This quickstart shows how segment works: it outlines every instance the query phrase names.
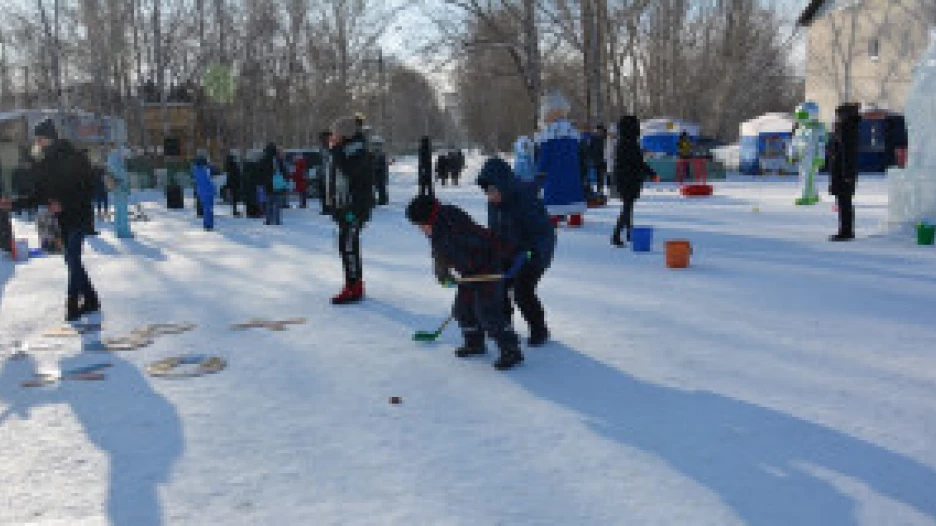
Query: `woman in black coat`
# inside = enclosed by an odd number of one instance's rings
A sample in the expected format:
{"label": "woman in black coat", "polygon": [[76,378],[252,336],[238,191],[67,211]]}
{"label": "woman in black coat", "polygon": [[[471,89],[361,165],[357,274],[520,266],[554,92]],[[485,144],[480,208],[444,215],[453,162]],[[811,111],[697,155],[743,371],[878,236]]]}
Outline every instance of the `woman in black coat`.
{"label": "woman in black coat", "polygon": [[611,238],[611,243],[616,246],[624,246],[621,236],[621,232],[626,226],[626,239],[630,241],[633,218],[633,212],[634,202],[639,198],[644,178],[655,176],[655,172],[646,163],[639,145],[640,125],[639,120],[634,116],[626,115],[621,117],[618,126],[618,139],[613,174],[622,202],[622,208]]}
{"label": "woman in black coat", "polygon": [[830,142],[828,152],[829,184],[829,193],[836,198],[839,220],[839,226],[838,233],[829,237],[830,241],[845,241],[854,239],[854,216],[853,197],[856,191],[857,167],[860,116],[856,105],[846,104],[836,108],[836,120],[834,126],[834,136]]}

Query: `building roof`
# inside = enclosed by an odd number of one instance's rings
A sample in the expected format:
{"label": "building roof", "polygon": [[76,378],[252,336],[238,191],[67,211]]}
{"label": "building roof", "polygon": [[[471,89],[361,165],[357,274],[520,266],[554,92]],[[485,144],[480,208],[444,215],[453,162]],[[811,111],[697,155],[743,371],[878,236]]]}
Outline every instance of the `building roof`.
{"label": "building roof", "polygon": [[810,26],[815,19],[820,10],[825,4],[830,3],[828,0],[810,0],[808,5],[800,15],[797,21],[797,26]]}

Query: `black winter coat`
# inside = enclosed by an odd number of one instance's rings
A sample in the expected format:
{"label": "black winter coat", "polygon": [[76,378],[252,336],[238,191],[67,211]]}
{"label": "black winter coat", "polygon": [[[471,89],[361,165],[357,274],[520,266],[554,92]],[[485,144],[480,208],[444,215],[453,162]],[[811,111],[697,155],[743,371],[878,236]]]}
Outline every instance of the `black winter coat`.
{"label": "black winter coat", "polygon": [[502,266],[507,269],[518,252],[530,252],[534,263],[547,269],[551,264],[556,247],[556,234],[543,201],[539,196],[538,185],[517,180],[508,164],[500,158],[491,158],[482,167],[477,183],[482,187],[495,186],[501,194],[501,203],[488,203],[488,226],[504,245]]}
{"label": "black winter coat", "polygon": [[94,230],[94,215],[92,202],[95,194],[95,179],[92,165],[86,154],[76,149],[69,141],[59,139],[46,149],[41,159],[36,162],[32,169],[34,186],[31,194],[14,202],[14,209],[31,208],[48,205],[50,201],[58,201],[61,205],[62,209],[57,218],[63,234],[76,231],[89,234]]}
{"label": "black winter coat", "polygon": [[447,268],[453,268],[464,277],[480,274],[491,274],[501,272],[501,245],[491,231],[478,224],[465,212],[456,206],[439,204],[434,214],[430,239],[433,255],[438,265]]}
{"label": "black winter coat", "polygon": [[234,156],[228,155],[225,161],[225,171],[227,175],[227,179],[226,184],[233,197],[237,200],[243,200],[243,188],[241,170]]}
{"label": "black winter coat", "polygon": [[336,145],[331,149],[331,175],[334,182],[334,204],[332,213],[335,220],[340,222],[345,220],[348,212],[352,212],[361,224],[369,220],[371,211],[375,206],[374,191],[374,167],[370,155],[367,151],[364,143],[359,139],[352,139]]}
{"label": "black winter coat", "polygon": [[857,164],[860,116],[855,112],[840,109],[836,111],[837,118],[834,128],[834,134],[827,150],[827,165],[829,172],[829,194],[836,196],[851,196],[855,195],[858,169]]}
{"label": "black winter coat", "polygon": [[639,198],[644,180],[655,175],[655,173],[646,162],[639,144],[640,124],[638,118],[631,116],[623,116],[619,122],[619,133],[615,156],[615,165],[613,169],[614,180],[619,193],[622,200],[634,200]]}

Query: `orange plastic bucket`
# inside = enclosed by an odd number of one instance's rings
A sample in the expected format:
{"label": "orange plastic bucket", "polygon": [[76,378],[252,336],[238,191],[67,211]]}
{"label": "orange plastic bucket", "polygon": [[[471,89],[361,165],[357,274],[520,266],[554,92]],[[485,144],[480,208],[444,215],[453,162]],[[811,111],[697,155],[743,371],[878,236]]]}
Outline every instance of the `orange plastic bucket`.
{"label": "orange plastic bucket", "polygon": [[684,268],[688,267],[690,257],[692,250],[689,240],[679,239],[675,240],[669,240],[665,242],[666,266],[669,268]]}

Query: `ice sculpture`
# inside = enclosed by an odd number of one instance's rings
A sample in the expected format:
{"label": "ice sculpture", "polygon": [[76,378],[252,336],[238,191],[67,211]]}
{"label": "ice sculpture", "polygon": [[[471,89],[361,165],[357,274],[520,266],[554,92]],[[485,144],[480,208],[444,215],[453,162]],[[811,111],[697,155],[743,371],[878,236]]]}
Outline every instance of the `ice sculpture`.
{"label": "ice sculpture", "polygon": [[892,168],[888,170],[889,201],[888,206],[888,222],[891,227],[903,227],[922,221],[933,223],[936,219],[936,29],[930,31],[930,44],[917,64],[905,108],[905,117],[908,130],[909,143],[906,169]]}

